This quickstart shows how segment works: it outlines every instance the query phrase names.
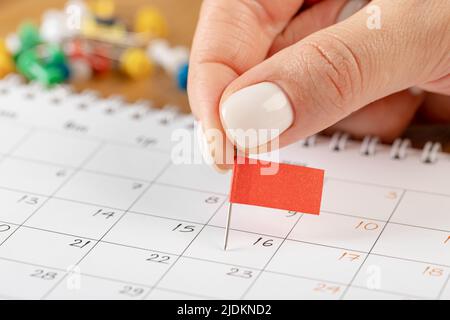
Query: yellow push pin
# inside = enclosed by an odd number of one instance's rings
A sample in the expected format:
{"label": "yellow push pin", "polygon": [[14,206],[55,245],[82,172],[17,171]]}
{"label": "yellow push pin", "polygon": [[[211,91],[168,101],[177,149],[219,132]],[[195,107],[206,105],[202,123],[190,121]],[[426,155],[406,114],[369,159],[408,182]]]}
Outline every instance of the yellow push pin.
{"label": "yellow push pin", "polygon": [[153,69],[153,65],[147,56],[144,50],[137,48],[128,48],[122,55],[120,59],[120,67],[122,71],[128,76],[133,79],[139,79],[148,76],[152,73]]}
{"label": "yellow push pin", "polygon": [[11,73],[15,70],[15,68],[13,60],[7,49],[5,44],[3,40],[0,40],[0,78],[2,78]]}
{"label": "yellow push pin", "polygon": [[143,7],[137,12],[134,23],[134,32],[146,34],[150,37],[162,38],[167,37],[168,33],[168,28],[166,20],[158,10],[152,7]]}

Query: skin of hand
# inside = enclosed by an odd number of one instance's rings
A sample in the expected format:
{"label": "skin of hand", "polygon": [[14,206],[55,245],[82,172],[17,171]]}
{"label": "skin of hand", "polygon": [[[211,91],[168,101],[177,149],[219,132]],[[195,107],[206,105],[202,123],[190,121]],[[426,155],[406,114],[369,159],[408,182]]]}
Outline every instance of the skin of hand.
{"label": "skin of hand", "polygon": [[[191,54],[188,92],[192,111],[201,124],[213,161],[218,169],[227,170],[232,162],[229,154],[237,140],[229,131],[243,124],[234,125],[225,115],[225,109],[241,110],[247,117],[246,128],[261,127],[261,123],[252,123],[259,113],[258,106],[264,103],[264,91],[268,88],[277,93],[275,101],[286,101],[292,112],[287,115],[292,117],[290,125],[281,131],[279,146],[284,146],[326,129],[347,131],[354,136],[375,135],[388,142],[401,135],[422,105],[426,116],[433,121],[450,122],[450,1],[434,0],[374,0],[321,0],[305,9],[304,0],[204,0]],[[242,107],[236,101],[246,94],[246,88],[258,86],[259,97],[245,97],[245,103]],[[207,133],[211,130],[218,131],[227,139],[212,139]],[[245,111],[249,104],[254,115]],[[378,18],[378,25],[373,27],[374,18]],[[271,83],[275,86],[261,86],[262,83]],[[233,101],[233,108],[229,107],[228,101]],[[278,91],[287,99],[281,100]],[[253,107],[251,101],[258,102]]]}

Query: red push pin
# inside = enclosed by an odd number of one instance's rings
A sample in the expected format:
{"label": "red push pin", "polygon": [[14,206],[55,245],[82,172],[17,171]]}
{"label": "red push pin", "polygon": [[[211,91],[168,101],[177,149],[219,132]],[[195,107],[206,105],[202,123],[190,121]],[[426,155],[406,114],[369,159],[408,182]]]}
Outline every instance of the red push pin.
{"label": "red push pin", "polygon": [[287,164],[269,162],[252,159],[237,157],[234,164],[231,188],[224,243],[224,251],[227,247],[229,230],[231,218],[232,204],[235,203],[273,208],[312,214],[318,215],[320,212],[324,175],[323,170]]}

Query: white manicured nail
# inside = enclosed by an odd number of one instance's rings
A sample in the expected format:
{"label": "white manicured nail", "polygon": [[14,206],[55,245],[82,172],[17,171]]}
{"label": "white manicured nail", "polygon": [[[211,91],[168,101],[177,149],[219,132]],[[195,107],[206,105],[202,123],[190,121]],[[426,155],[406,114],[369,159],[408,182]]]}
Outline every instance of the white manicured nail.
{"label": "white manicured nail", "polygon": [[337,22],[340,22],[348,18],[368,4],[371,1],[365,0],[349,0],[344,6],[341,11],[337,18]]}
{"label": "white manicured nail", "polygon": [[293,109],[286,94],[276,84],[269,82],[264,82],[247,87],[236,92],[223,102],[220,108],[222,123],[228,136],[240,149],[245,150],[253,149],[263,145],[279,136],[293,124],[294,118],[294,114]]}

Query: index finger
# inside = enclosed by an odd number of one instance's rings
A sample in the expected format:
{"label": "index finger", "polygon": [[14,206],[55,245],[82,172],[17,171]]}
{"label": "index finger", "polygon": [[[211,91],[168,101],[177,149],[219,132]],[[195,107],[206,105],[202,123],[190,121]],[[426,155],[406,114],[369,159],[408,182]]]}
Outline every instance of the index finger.
{"label": "index finger", "polygon": [[222,127],[219,114],[219,104],[221,96],[227,86],[243,73],[261,62],[265,59],[275,37],[281,32],[303,4],[303,0],[205,0],[203,3],[191,55],[188,89],[190,104],[194,115],[201,121],[204,132],[214,129],[221,131],[224,143],[220,144],[216,141],[208,141],[214,164],[223,169],[227,167],[226,151],[232,147],[226,144],[225,134]]}

